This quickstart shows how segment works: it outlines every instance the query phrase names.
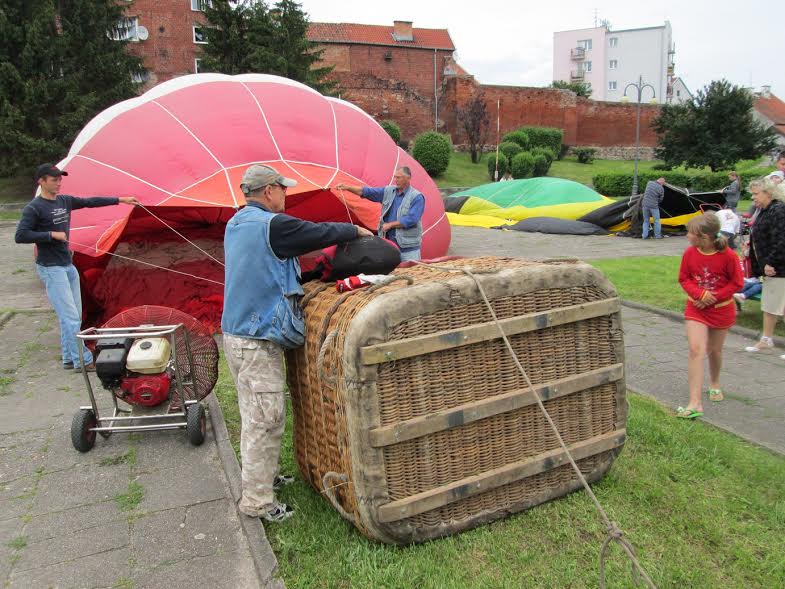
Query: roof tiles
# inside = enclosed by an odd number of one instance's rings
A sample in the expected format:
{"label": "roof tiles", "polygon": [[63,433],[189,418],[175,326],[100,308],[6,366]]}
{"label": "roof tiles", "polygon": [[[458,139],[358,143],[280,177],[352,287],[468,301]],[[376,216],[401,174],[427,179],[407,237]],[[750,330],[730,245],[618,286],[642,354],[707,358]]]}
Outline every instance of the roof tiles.
{"label": "roof tiles", "polygon": [[437,49],[454,51],[455,47],[446,29],[412,28],[413,41],[397,41],[393,36],[393,26],[373,25],[346,23],[318,23],[314,22],[309,25],[307,36],[310,41],[328,43],[362,44],[409,47],[423,49]]}

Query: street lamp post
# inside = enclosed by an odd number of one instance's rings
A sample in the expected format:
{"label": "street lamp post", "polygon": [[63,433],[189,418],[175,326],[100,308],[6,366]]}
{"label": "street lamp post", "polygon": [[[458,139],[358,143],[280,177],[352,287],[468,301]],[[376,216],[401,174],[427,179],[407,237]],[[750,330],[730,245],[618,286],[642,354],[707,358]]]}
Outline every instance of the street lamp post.
{"label": "street lamp post", "polygon": [[635,88],[637,92],[636,128],[635,147],[634,174],[632,193],[633,196],[638,193],[638,173],[639,151],[640,125],[640,115],[642,94],[645,88],[651,89],[652,93],[652,100],[656,98],[656,93],[654,87],[649,83],[643,84],[642,77],[640,75],[638,83],[629,83],[625,88],[623,97],[627,97],[627,92],[630,87]]}

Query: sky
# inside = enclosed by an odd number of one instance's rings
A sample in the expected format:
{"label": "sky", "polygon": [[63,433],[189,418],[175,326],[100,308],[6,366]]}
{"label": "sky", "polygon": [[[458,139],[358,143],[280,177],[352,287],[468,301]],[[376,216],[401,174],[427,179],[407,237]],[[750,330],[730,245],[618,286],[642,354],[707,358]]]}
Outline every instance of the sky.
{"label": "sky", "polygon": [[375,2],[367,0],[300,0],[311,21],[391,25],[394,20],[411,20],[414,27],[448,29],[456,49],[457,61],[481,83],[520,86],[546,86],[552,82],[553,32],[594,27],[596,19],[607,19],[614,30],[664,25],[665,20],[670,20],[675,47],[676,75],[680,76],[693,94],[713,80],[724,78],[737,85],[759,87],[770,84],[773,93],[785,100],[785,9],[776,2],[753,0],[731,6],[729,0],[660,0],[652,2],[611,0],[590,2],[573,0],[558,0],[530,2],[523,0],[493,0],[487,4],[476,0],[430,1],[398,0],[391,2]]}

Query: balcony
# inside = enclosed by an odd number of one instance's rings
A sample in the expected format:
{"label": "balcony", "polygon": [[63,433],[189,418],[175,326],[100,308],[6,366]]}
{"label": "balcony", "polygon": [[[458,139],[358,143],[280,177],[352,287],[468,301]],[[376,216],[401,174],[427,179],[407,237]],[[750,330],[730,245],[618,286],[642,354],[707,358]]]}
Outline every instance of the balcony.
{"label": "balcony", "polygon": [[573,81],[583,81],[584,79],[585,73],[582,69],[575,71],[571,71],[570,77],[572,82]]}
{"label": "balcony", "polygon": [[585,59],[586,55],[586,50],[582,47],[578,47],[571,49],[571,59],[578,61]]}

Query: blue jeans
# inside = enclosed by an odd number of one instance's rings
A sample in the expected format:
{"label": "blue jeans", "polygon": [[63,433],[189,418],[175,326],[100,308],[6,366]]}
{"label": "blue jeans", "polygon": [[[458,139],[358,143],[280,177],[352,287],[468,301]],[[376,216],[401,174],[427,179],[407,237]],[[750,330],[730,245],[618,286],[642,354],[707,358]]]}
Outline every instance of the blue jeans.
{"label": "blue jeans", "polygon": [[[38,274],[45,286],[48,298],[54,309],[59,320],[62,358],[63,364],[72,363],[76,366],[80,365],[79,348],[76,335],[81,329],[82,309],[79,276],[77,270],[72,264],[67,266],[44,266],[36,264]],[[86,347],[84,353],[84,361],[87,365],[93,361],[92,355]]]}
{"label": "blue jeans", "polygon": [[419,261],[421,258],[421,250],[419,247],[418,249],[404,252],[401,252],[401,262],[410,261]]}
{"label": "blue jeans", "polygon": [[745,283],[741,293],[745,298],[749,298],[756,295],[761,293],[763,288],[762,283],[758,282],[752,283]]}
{"label": "blue jeans", "polygon": [[642,235],[643,239],[647,239],[650,231],[650,217],[654,217],[654,232],[655,238],[661,238],[661,232],[660,213],[659,208],[653,208],[643,207],[643,222]]}

